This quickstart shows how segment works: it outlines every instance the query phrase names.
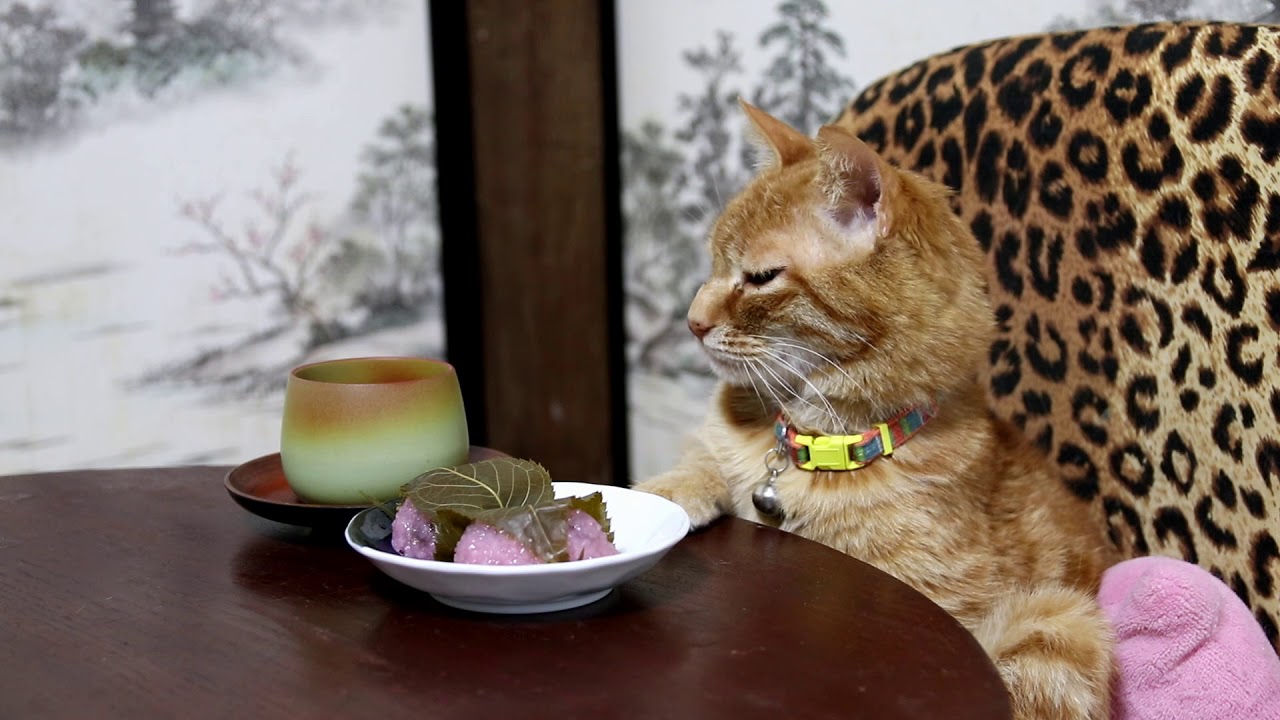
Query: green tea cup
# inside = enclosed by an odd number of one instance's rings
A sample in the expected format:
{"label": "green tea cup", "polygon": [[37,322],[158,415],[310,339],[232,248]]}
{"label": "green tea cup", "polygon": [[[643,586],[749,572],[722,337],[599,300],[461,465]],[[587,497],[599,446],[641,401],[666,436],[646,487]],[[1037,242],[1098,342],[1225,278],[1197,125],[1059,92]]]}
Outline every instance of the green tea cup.
{"label": "green tea cup", "polygon": [[286,387],[281,433],[281,459],[286,481],[302,501],[324,504],[353,504],[397,498],[401,486],[429,469],[468,462],[469,442],[464,405],[455,369],[444,361],[407,357],[370,357],[334,360],[300,366],[291,371]]}

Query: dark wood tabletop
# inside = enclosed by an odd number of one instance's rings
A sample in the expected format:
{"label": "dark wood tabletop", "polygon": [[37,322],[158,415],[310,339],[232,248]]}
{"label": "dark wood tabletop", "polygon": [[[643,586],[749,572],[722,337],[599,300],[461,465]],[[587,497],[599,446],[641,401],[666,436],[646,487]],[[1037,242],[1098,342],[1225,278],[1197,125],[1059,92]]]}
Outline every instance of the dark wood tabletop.
{"label": "dark wood tabletop", "polygon": [[344,718],[878,718],[1001,718],[1009,715],[1005,689],[972,636],[929,600],[882,572],[822,545],[745,521],[725,520],[687,537],[651,570],[588,607],[537,616],[489,616],[453,610],[382,575],[332,531],[312,531],[262,520],[232,502],[222,484],[228,467],[67,472],[0,477],[0,718]]}

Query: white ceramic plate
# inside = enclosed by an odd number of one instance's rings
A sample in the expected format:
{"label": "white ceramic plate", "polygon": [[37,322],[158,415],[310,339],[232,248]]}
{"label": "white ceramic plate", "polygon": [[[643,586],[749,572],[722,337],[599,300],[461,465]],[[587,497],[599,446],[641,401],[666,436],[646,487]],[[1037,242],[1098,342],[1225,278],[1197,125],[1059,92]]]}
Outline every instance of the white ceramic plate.
{"label": "white ceramic plate", "polygon": [[571,482],[554,482],[556,497],[583,496],[599,491],[603,494],[619,554],[613,556],[545,565],[507,566],[487,566],[407,558],[387,549],[379,549],[357,530],[368,513],[381,511],[375,507],[357,514],[346,527],[346,542],[391,578],[428,593],[443,604],[467,610],[494,613],[528,613],[557,611],[580,606],[605,597],[614,587],[650,569],[690,530],[690,521],[683,508],[661,497],[620,487]]}

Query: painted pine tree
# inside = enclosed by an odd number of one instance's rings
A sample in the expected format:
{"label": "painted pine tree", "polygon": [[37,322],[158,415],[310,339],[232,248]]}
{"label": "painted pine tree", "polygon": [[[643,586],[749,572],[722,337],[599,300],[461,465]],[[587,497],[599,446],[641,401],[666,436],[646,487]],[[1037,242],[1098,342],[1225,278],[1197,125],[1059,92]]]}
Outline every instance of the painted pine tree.
{"label": "painted pine tree", "polygon": [[422,107],[403,106],[381,123],[374,141],[365,146],[361,154],[361,170],[351,208],[354,217],[371,231],[383,253],[382,269],[362,292],[361,303],[377,311],[416,311],[434,292],[434,280],[438,275],[439,242],[433,121],[429,112]]}
{"label": "painted pine tree", "polygon": [[60,128],[67,123],[72,107],[63,84],[63,78],[76,61],[76,54],[86,38],[83,31],[63,21],[52,7],[35,7],[19,2],[0,10],[0,141],[9,140],[18,141],[27,136]]}
{"label": "painted pine tree", "polygon": [[698,245],[685,218],[681,217],[679,203],[685,176],[685,158],[681,150],[670,142],[659,122],[648,121],[636,132],[624,132],[621,145],[621,170],[623,179],[622,210],[627,219],[624,249],[624,287],[626,322],[628,333],[627,354],[629,363],[656,370],[663,365],[659,350],[675,329],[681,328],[684,311],[681,300],[687,293],[688,269],[698,266]]}
{"label": "painted pine tree", "polygon": [[1191,17],[1192,11],[1192,0],[1126,0],[1126,9],[1135,16],[1144,20],[1182,20]]}
{"label": "painted pine tree", "polygon": [[734,76],[742,74],[740,53],[734,46],[732,34],[718,30],[714,46],[685,51],[683,56],[690,69],[701,79],[701,89],[698,93],[682,94],[678,97],[678,112],[683,121],[674,136],[687,146],[688,163],[685,172],[685,185],[692,189],[695,204],[684,208],[684,212],[705,228],[705,219],[718,213],[725,200],[740,189],[746,178],[734,149],[742,126],[737,102],[742,90],[734,83]]}
{"label": "painted pine tree", "polygon": [[826,6],[821,0],[787,0],[778,6],[778,19],[759,36],[759,47],[777,51],[753,97],[760,107],[810,135],[822,124],[832,119],[854,90],[853,79],[839,71],[832,61],[832,57],[845,57],[844,43],[839,34],[826,25],[828,14]]}
{"label": "painted pine tree", "polygon": [[1280,3],[1261,0],[1094,0],[1085,14],[1076,17],[1058,16],[1047,27],[1051,30],[1064,30],[1113,25],[1123,25],[1150,22],[1193,20],[1211,20],[1231,22],[1252,22],[1271,23],[1280,22]]}
{"label": "painted pine tree", "polygon": [[131,0],[131,9],[124,28],[138,47],[154,47],[169,41],[181,27],[173,0]]}

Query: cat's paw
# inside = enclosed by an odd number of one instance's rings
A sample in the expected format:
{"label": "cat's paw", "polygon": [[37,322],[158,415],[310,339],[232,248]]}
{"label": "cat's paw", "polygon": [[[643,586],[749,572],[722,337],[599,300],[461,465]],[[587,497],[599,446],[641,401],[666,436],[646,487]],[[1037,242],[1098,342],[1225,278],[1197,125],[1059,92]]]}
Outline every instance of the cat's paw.
{"label": "cat's paw", "polygon": [[718,491],[717,484],[706,479],[675,472],[671,472],[642,482],[633,486],[633,489],[658,495],[674,502],[682,507],[690,517],[691,524],[695,528],[703,527],[725,514],[728,501],[727,491]]}

